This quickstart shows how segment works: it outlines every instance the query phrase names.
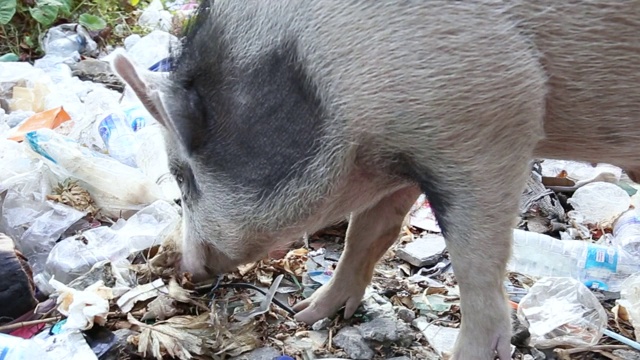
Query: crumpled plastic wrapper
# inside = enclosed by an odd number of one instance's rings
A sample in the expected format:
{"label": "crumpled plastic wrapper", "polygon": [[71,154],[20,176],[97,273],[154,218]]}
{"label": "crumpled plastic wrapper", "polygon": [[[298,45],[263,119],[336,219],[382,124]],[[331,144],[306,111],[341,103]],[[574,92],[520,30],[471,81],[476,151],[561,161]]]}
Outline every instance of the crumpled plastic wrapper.
{"label": "crumpled plastic wrapper", "polygon": [[550,348],[564,345],[578,347],[596,345],[602,336],[608,320],[606,312],[594,294],[581,282],[572,278],[558,277],[547,277],[539,279],[532,287],[527,295],[523,297],[518,307],[517,314],[521,321],[528,323],[531,336],[531,345],[540,348]]}
{"label": "crumpled plastic wrapper", "polygon": [[62,326],[62,330],[87,330],[92,328],[95,323],[103,326],[106,322],[109,309],[109,300],[113,298],[112,288],[104,286],[103,281],[98,281],[92,285],[81,291],[73,289],[52,278],[49,283],[55,289],[58,294],[57,303],[59,312],[67,317],[66,323]]}

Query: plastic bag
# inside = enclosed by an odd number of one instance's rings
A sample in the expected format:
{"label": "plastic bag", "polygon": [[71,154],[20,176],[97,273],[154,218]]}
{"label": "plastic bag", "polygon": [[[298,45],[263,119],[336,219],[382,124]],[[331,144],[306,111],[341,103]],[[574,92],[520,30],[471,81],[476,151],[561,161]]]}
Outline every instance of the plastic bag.
{"label": "plastic bag", "polygon": [[574,190],[586,184],[594,182],[601,182],[618,183],[622,174],[622,169],[618,167],[609,164],[599,163],[595,167],[590,164],[591,163],[550,159],[545,159],[542,163],[542,175],[546,177],[559,177],[561,173],[566,173],[566,180],[573,182],[574,186],[549,186],[552,190],[563,191]]}
{"label": "plastic bag", "polygon": [[591,224],[603,224],[607,222],[613,222],[619,215],[628,210],[631,203],[631,199],[627,192],[618,186],[614,184],[603,182],[595,182],[580,187],[568,201],[576,211],[583,215],[586,223]]}
{"label": "plastic bag", "polygon": [[11,128],[8,123],[7,120],[4,109],[0,108],[0,139],[6,138],[6,137],[8,133]]}
{"label": "plastic bag", "polygon": [[170,56],[170,47],[175,49],[180,47],[180,43],[177,37],[164,31],[159,30],[155,30],[143,37],[132,46],[127,52],[130,57],[136,64],[145,68],[149,68],[157,62],[169,56]]}
{"label": "plastic bag", "polygon": [[36,274],[42,269],[47,255],[61,235],[72,225],[84,216],[84,213],[67,206],[46,200],[46,195],[50,193],[53,185],[58,181],[46,165],[31,152],[26,145],[6,140],[0,140],[0,166],[3,170],[0,174],[0,231],[5,233],[15,240],[17,248],[27,257]]}
{"label": "plastic bag", "polygon": [[138,24],[143,28],[148,30],[152,30],[156,29],[164,31],[168,31],[171,29],[172,21],[172,16],[170,12],[164,9],[162,2],[158,0],[153,0],[142,13],[138,19]]}
{"label": "plastic bag", "polygon": [[529,324],[529,330],[531,334],[531,345],[540,348],[549,348],[562,345],[577,346],[591,346],[597,344],[600,339],[607,324],[607,314],[594,294],[583,284],[579,281],[571,278],[557,277],[545,277],[537,281],[519,303],[517,314],[521,321]]}
{"label": "plastic bag", "polygon": [[640,340],[640,274],[635,274],[624,281],[621,286],[620,299],[615,302],[625,308],[629,316],[631,323],[634,328],[634,332],[636,340]]}
{"label": "plastic bag", "polygon": [[81,84],[66,84],[72,87],[76,95],[83,103],[82,113],[76,114],[69,112],[74,122],[74,126],[68,136],[80,144],[93,149],[107,150],[99,133],[99,122],[112,111],[120,106],[119,99],[122,96],[118,92],[104,88],[88,82],[84,82]]}
{"label": "plastic bag", "polygon": [[149,180],[155,182],[160,187],[165,199],[179,199],[181,195],[181,191],[177,182],[170,172],[168,164],[169,164],[163,133],[163,127],[157,123],[148,125],[136,132],[136,138],[139,144],[138,150],[136,154],[136,162],[138,166],[145,174]]}
{"label": "plastic bag", "polygon": [[58,175],[60,179],[71,178],[78,179],[81,186],[87,190],[103,213],[116,217],[121,217],[123,211],[132,210],[138,210],[155,201],[162,198],[162,192],[156,184],[148,180],[140,170],[125,165],[110,157],[85,148],[69,138],[58,134],[49,129],[41,129],[26,134],[26,139],[32,149],[46,159],[52,171]]}
{"label": "plastic bag", "polygon": [[47,55],[54,55],[64,57],[71,57],[76,53],[91,56],[97,55],[98,51],[98,46],[96,42],[92,40],[90,35],[85,28],[80,25],[71,23],[59,25],[51,28],[46,32],[41,42],[41,46]]}
{"label": "plastic bag", "polygon": [[81,236],[70,237],[59,242],[51,251],[46,262],[46,268],[47,272],[61,282],[66,284],[90,270],[93,265],[103,260],[114,261],[126,258],[133,252],[143,250],[161,242],[180,221],[180,217],[176,209],[166,202],[158,201],[138,212],[126,221],[121,219],[111,227],[103,226],[85,231]]}
{"label": "plastic bag", "polygon": [[46,73],[41,69],[36,68],[27,62],[15,62],[13,63],[3,63],[0,67],[0,98],[11,98],[13,89],[16,86],[32,88],[37,83],[41,83],[47,85],[51,85],[51,81]]}

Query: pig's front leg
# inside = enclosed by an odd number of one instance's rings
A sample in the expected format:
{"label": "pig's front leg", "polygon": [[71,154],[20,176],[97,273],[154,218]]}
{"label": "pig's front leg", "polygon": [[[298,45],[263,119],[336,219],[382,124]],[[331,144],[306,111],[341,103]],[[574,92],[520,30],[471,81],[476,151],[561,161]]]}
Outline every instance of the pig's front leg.
{"label": "pig's front leg", "polygon": [[309,298],[296,305],[294,309],[299,312],[296,316],[297,320],[310,324],[320,319],[334,315],[341,307],[345,306],[344,314],[347,319],[352,316],[361,302],[366,287],[371,281],[375,265],[388,249],[397,240],[404,218],[421,192],[418,187],[409,187],[397,191],[385,197],[373,207],[351,217],[346,237],[346,245],[333,277],[330,281],[319,289]]}

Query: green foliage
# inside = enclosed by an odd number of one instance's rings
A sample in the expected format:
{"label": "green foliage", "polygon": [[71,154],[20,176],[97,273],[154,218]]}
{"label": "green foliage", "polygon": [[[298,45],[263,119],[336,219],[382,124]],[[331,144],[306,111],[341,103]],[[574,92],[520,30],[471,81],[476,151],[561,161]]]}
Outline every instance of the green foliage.
{"label": "green foliage", "polygon": [[145,34],[136,25],[136,8],[146,6],[151,0],[0,0],[0,56],[9,53],[18,54],[23,59],[35,59],[43,54],[38,40],[47,29],[60,23],[77,22],[89,30],[94,32],[95,40],[101,44],[112,43],[119,43],[125,37],[133,32]]}
{"label": "green foliage", "polygon": [[106,21],[100,17],[85,13],[80,15],[78,19],[79,23],[88,29],[96,31],[104,29],[107,25]]}
{"label": "green foliage", "polygon": [[4,25],[8,24],[13,17],[16,11],[17,7],[17,0],[5,0],[0,3],[0,25]]}

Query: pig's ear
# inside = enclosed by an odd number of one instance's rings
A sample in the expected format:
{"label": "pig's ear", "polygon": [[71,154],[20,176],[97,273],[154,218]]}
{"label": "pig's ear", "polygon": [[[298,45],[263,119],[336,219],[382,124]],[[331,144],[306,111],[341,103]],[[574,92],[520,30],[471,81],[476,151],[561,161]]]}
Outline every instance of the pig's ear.
{"label": "pig's ear", "polygon": [[121,54],[117,54],[112,62],[112,67],[115,73],[131,88],[150,114],[160,123],[165,127],[175,132],[174,124],[171,122],[161,97],[161,90],[162,82],[166,81],[161,74],[150,71],[136,66],[125,56]]}

